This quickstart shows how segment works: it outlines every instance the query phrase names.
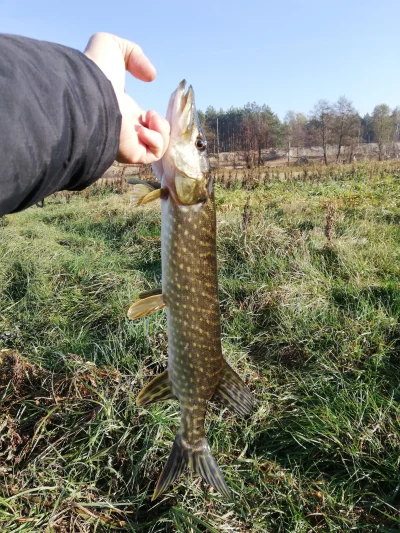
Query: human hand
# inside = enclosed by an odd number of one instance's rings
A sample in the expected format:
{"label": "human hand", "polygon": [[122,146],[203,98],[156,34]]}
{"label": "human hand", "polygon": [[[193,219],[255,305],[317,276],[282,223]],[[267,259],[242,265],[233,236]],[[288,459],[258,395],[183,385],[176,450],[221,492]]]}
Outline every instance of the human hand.
{"label": "human hand", "polygon": [[150,110],[146,112],[129,96],[125,92],[125,72],[129,71],[133,76],[143,81],[150,82],[156,77],[156,70],[139,46],[129,41],[108,33],[97,33],[91,37],[84,52],[86,56],[96,63],[113,85],[122,117],[119,149],[117,160],[124,163],[151,163],[161,158],[166,151],[169,141],[170,126],[166,120],[154,111]]}

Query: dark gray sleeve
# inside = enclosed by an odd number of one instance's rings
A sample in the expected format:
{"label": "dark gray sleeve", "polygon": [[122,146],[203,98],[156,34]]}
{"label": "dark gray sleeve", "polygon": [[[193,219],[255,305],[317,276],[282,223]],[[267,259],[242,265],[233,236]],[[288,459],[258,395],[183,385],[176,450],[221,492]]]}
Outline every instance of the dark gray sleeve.
{"label": "dark gray sleeve", "polygon": [[59,45],[11,35],[0,35],[0,216],[23,209],[60,190],[81,190],[98,179],[112,163],[117,156],[121,123],[121,115],[112,85],[95,63],[78,51]]}

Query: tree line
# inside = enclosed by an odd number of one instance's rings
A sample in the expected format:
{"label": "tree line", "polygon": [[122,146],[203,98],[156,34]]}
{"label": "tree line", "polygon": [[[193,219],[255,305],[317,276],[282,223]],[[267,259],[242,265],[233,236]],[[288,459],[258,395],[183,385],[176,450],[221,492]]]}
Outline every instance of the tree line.
{"label": "tree line", "polygon": [[211,105],[203,112],[198,113],[204,128],[210,152],[216,154],[222,152],[241,152],[249,166],[263,164],[263,152],[283,148],[289,153],[301,154],[302,149],[317,147],[321,148],[325,164],[328,164],[328,150],[334,148],[334,157],[337,162],[342,158],[352,161],[357,147],[360,143],[377,143],[377,157],[381,160],[391,157],[396,150],[396,143],[400,141],[400,107],[392,109],[386,104],[377,105],[372,113],[361,117],[350,100],[343,96],[334,103],[324,100],[319,100],[308,115],[289,111],[282,122],[269,106],[249,103],[242,107],[216,111]]}

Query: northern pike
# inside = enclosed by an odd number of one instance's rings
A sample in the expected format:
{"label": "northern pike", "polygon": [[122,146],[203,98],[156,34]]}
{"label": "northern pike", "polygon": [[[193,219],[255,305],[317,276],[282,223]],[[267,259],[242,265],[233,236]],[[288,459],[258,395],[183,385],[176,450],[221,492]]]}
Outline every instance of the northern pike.
{"label": "northern pike", "polygon": [[159,400],[178,399],[180,403],[181,423],[169,457],[154,491],[153,500],[164,492],[187,467],[191,468],[225,497],[230,499],[231,492],[211,452],[206,438],[204,425],[208,401],[217,398],[234,409],[239,414],[246,417],[252,410],[251,394],[241,379],[222,357],[216,250],[216,210],[206,140],[196,111],[194,93],[191,85],[185,95],[185,80],[183,80],[170,98],[166,117],[171,126],[170,142],[164,157],[152,167],[161,183],[161,188],[153,188],[144,182],[135,185],[133,192],[136,206],[161,198],[162,288],[142,293],[128,311],[128,318],[133,319],[145,316],[165,307],[167,311],[168,345],[168,368],[155,378],[138,394],[136,404],[140,407]]}

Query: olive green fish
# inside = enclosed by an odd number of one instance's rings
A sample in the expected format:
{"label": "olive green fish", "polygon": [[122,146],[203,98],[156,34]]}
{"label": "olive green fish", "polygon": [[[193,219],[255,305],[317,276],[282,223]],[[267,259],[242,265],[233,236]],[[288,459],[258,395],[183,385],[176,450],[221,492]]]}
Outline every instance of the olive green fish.
{"label": "olive green fish", "polygon": [[143,293],[128,311],[128,318],[135,319],[166,307],[168,328],[168,369],[151,381],[139,394],[136,401],[139,406],[161,400],[178,399],[180,403],[181,423],[169,457],[155,489],[153,499],[161,495],[188,466],[229,500],[231,493],[206,441],[204,425],[208,401],[218,398],[244,417],[252,411],[252,397],[241,379],[222,357],[216,252],[216,217],[213,187],[211,179],[206,140],[197,115],[192,87],[185,93],[185,81],[182,81],[170,99],[167,114],[171,127],[170,143],[164,157],[152,166],[161,183],[161,188],[155,188],[144,182],[136,184],[133,190],[134,204],[139,205],[161,198],[162,212],[161,222],[162,234],[162,289]]}

